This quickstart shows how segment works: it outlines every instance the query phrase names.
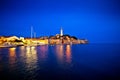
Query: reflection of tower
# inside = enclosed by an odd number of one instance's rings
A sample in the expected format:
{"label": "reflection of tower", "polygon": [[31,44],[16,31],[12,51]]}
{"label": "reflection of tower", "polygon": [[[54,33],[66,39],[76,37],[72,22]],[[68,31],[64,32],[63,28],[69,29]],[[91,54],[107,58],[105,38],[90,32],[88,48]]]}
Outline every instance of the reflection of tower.
{"label": "reflection of tower", "polygon": [[63,29],[61,27],[60,32],[60,36],[63,36]]}

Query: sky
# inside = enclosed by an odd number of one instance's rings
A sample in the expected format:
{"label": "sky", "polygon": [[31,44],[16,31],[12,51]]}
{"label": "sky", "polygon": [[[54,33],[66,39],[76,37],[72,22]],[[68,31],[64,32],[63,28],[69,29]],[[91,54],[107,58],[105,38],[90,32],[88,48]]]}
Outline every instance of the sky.
{"label": "sky", "polygon": [[60,33],[60,28],[62,27],[64,31],[64,34],[69,34],[69,35],[78,37],[80,39],[86,39],[91,43],[120,43],[120,1],[118,0],[0,0],[0,36],[10,36],[15,35],[19,37],[21,36],[26,37],[30,37],[30,29],[32,25],[37,37],[44,36],[48,36],[58,34]]}

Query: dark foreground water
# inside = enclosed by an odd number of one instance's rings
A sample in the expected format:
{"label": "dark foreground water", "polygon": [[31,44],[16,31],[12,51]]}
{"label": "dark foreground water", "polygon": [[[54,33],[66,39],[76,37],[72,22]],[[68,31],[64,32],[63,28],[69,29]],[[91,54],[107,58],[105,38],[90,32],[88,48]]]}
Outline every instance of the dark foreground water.
{"label": "dark foreground water", "polygon": [[8,79],[9,80],[120,80],[120,45],[116,44],[88,44],[86,45],[56,45],[54,46],[46,45],[34,47],[25,47],[25,46],[10,48],[0,48],[0,80]]}

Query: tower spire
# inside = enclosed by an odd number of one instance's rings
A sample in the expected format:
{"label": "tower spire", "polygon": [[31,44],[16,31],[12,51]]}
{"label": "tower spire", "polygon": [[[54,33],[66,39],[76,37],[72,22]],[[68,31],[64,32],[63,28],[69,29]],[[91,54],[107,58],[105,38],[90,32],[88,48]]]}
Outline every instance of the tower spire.
{"label": "tower spire", "polygon": [[60,32],[60,36],[63,36],[63,30],[61,26]]}

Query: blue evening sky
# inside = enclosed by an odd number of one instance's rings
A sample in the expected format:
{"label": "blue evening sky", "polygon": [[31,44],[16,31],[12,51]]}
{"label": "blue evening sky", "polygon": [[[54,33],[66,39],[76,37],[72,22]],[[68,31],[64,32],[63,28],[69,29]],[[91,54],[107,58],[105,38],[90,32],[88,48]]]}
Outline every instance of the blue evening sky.
{"label": "blue evening sky", "polygon": [[87,39],[91,42],[89,43],[120,43],[120,1],[118,0],[0,0],[0,36],[4,35],[7,36],[15,35],[18,36],[30,37],[30,27],[33,26],[34,30],[36,33],[37,37],[42,36],[46,36],[58,34],[60,31],[61,25],[64,30],[64,34],[69,34],[73,36],[75,36],[81,39]]}

